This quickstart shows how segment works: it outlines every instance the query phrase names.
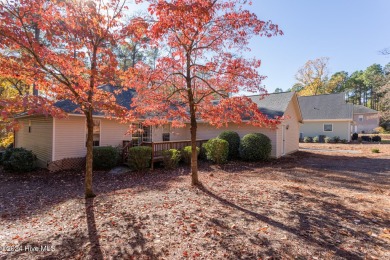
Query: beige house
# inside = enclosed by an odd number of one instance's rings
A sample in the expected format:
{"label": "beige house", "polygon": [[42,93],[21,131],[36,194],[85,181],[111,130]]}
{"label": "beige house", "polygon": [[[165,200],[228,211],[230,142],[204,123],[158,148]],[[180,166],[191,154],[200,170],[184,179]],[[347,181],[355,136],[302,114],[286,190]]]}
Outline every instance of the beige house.
{"label": "beige house", "polygon": [[353,124],[353,105],[345,103],[345,93],[340,93],[336,94],[331,94],[311,96],[303,96],[298,98],[302,113],[303,119],[303,123],[300,129],[300,138],[307,137],[323,136],[321,137],[333,137],[337,136],[348,141],[351,139],[351,131]]}
{"label": "beige house", "polygon": [[[75,105],[67,101],[61,101],[56,105],[68,113],[68,117],[64,119],[58,119],[50,117],[36,116],[21,116],[17,118],[21,127],[15,134],[15,147],[24,147],[37,155],[39,166],[55,170],[57,166],[62,169],[67,168],[65,164],[70,168],[76,163],[82,161],[86,154],[86,124],[84,116],[75,112]],[[228,129],[238,132],[241,137],[248,133],[260,132],[268,136],[272,142],[272,156],[277,158],[298,150],[299,136],[299,123],[302,119],[297,97],[295,92],[272,94],[261,100],[259,96],[249,97],[259,105],[259,109],[269,117],[280,116],[286,116],[286,118],[277,129],[267,129],[250,126],[246,124],[238,125],[231,124],[228,128],[216,128],[205,123],[199,122],[198,129],[198,139],[208,139],[216,137],[221,132]],[[94,116],[95,121],[94,134],[94,146],[122,146],[124,141],[136,140],[140,142],[161,142],[189,140],[190,136],[189,126],[182,128],[171,128],[170,125],[147,127],[143,127],[144,132],[140,134],[128,134],[129,125],[121,124],[114,119],[110,120],[98,114]],[[133,93],[127,93],[122,99],[130,101]],[[122,102],[120,98],[117,98],[118,103]]]}
{"label": "beige house", "polygon": [[380,119],[379,112],[373,109],[368,108],[362,105],[354,105],[353,110],[353,118],[354,124],[352,127],[352,132],[357,133],[373,133],[374,129],[378,127]]}

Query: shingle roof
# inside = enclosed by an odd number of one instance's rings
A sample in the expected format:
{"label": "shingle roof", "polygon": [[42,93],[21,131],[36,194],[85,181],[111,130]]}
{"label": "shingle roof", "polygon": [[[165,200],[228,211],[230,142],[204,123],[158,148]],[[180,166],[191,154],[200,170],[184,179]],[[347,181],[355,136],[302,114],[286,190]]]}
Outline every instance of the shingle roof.
{"label": "shingle roof", "polygon": [[247,96],[252,99],[252,101],[258,105],[259,109],[263,114],[267,115],[268,118],[275,118],[276,116],[280,117],[283,116],[291,100],[295,93],[296,92],[286,92],[282,93],[276,93],[270,94],[266,96],[265,95],[263,99],[260,99],[260,95],[251,96]]}
{"label": "shingle roof", "polygon": [[[262,100],[260,95],[249,96],[250,99],[258,105],[260,111],[268,117],[273,119],[277,116],[279,117],[283,116],[286,110],[288,105],[295,93],[293,92],[288,92],[284,93],[275,93],[265,96]],[[130,89],[126,91],[123,91],[119,94],[114,94],[117,100],[117,103],[122,106],[130,110],[131,100],[135,94],[135,90]],[[55,103],[55,106],[62,109],[67,113],[73,113],[78,114],[81,112],[77,111],[78,105],[69,100],[63,100]],[[120,88],[109,84],[104,85],[99,87],[100,88],[111,93]],[[95,111],[93,115],[101,115],[102,113]]]}
{"label": "shingle roof", "polygon": [[[120,87],[111,85],[112,84],[108,84],[98,87],[101,89],[108,92],[114,93],[114,95],[116,99],[118,104],[128,109],[130,109],[131,101],[135,93],[135,91],[131,89],[124,91],[120,92],[119,94],[115,94],[114,91],[120,89]],[[80,114],[80,112],[76,110],[80,107],[78,105],[74,103],[70,100],[63,100],[55,103],[54,105],[59,108],[63,110],[64,112],[69,113]],[[102,113],[98,111],[94,111],[94,115],[102,115]]]}
{"label": "shingle roof", "polygon": [[303,120],[319,120],[324,119],[328,120],[335,119],[352,119],[353,105],[345,103],[345,93],[339,93],[337,94],[331,94],[311,96],[304,96],[298,97],[299,102],[302,114]]}
{"label": "shingle roof", "polygon": [[354,104],[353,109],[354,114],[360,114],[373,113],[377,113],[379,112],[375,110],[364,106],[362,105],[355,105]]}

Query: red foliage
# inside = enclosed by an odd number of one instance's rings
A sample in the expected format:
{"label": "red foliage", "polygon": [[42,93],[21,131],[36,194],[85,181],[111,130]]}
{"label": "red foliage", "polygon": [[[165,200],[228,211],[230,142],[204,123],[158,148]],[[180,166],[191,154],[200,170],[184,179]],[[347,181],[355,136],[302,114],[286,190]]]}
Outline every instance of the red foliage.
{"label": "red foliage", "polygon": [[[160,124],[171,119],[176,127],[190,121],[192,106],[198,120],[203,120],[219,127],[230,122],[239,123],[248,118],[248,123],[259,126],[275,126],[278,122],[262,115],[250,99],[243,97],[231,97],[241,91],[265,94],[265,90],[261,86],[261,82],[264,77],[259,75],[257,71],[260,65],[260,60],[243,58],[241,54],[246,50],[249,39],[253,36],[270,36],[282,34],[277,25],[259,20],[255,14],[243,9],[246,1],[233,0],[229,1],[194,0],[160,1],[150,0],[149,12],[156,17],[156,22],[151,25],[149,35],[155,42],[159,42],[160,46],[168,48],[159,59],[155,71],[143,66],[142,80],[145,84],[139,84],[136,88],[138,95],[135,101],[134,106],[139,114],[152,116],[145,123],[150,124]],[[212,103],[219,99],[219,104]]]}
{"label": "red foliage", "polygon": [[[135,111],[140,115],[149,115],[146,124],[161,124],[171,120],[174,126],[182,126],[187,122],[191,122],[191,139],[195,145],[197,121],[202,120],[218,127],[230,123],[242,123],[245,119],[248,124],[264,127],[274,127],[278,123],[278,119],[270,119],[264,116],[250,99],[245,97],[231,97],[241,91],[265,94],[265,90],[261,86],[261,82],[264,77],[259,75],[257,70],[261,63],[259,59],[244,59],[242,53],[249,50],[247,46],[251,36],[270,36],[282,34],[277,25],[267,22],[258,19],[254,13],[244,9],[248,1],[234,0],[174,0],[170,1],[156,0],[149,0],[150,4],[149,9],[150,14],[155,16],[156,20],[149,28],[149,38],[158,43],[163,51],[163,55],[158,59],[156,67],[153,71],[146,66],[138,68],[143,72],[139,80],[145,83],[135,86],[138,95],[134,102]],[[196,156],[192,161],[192,173],[196,174]],[[193,154],[196,154],[193,146]]]}
{"label": "red foliage", "polygon": [[[3,51],[0,55],[0,76],[21,79],[28,84],[35,84],[38,90],[45,95],[39,98],[40,105],[46,104],[44,111],[33,111],[56,116],[60,112],[52,106],[53,100],[71,100],[78,105],[83,113],[101,109],[108,114],[123,115],[125,110],[117,105],[112,94],[96,88],[100,85],[109,83],[116,84],[120,83],[119,79],[124,73],[119,69],[112,46],[124,41],[126,37],[137,37],[143,28],[139,23],[124,24],[122,17],[124,10],[123,2],[119,0],[114,0],[106,2],[68,1],[23,0],[11,2],[5,1],[0,2],[0,47]],[[10,116],[22,106],[28,109],[36,106],[35,98],[30,97],[10,100],[1,100],[9,108],[2,113],[2,117]],[[126,73],[127,77],[132,76]]]}

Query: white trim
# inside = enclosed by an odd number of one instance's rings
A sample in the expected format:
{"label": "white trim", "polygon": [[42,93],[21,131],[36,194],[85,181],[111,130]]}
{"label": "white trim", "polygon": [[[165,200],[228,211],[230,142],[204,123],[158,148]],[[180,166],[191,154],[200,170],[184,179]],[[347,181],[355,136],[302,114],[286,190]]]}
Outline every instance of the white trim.
{"label": "white trim", "polygon": [[322,122],[326,121],[324,122],[332,121],[336,122],[343,121],[347,121],[351,122],[354,120],[350,119],[310,119],[308,120],[303,120],[303,122]]}
{"label": "white trim", "polygon": [[[102,146],[101,143],[101,130],[102,126],[101,128],[102,120],[100,119],[94,119],[93,117],[93,121],[98,120],[99,122],[99,145],[98,147]],[[87,121],[85,118],[84,122],[85,120],[84,129],[84,144],[86,148],[87,144],[86,146],[87,136]],[[95,147],[94,144],[93,147]]]}
{"label": "white trim", "polygon": [[347,141],[350,142],[351,141],[351,137],[352,133],[351,128],[351,123],[350,122],[349,121],[348,126],[347,130],[348,128],[347,134],[348,132]]}
{"label": "white trim", "polygon": [[86,149],[87,145],[86,142],[87,140],[86,136],[87,134],[87,120],[88,119],[84,118],[84,140],[83,144]]}
{"label": "white trim", "polygon": [[[323,132],[325,133],[329,132],[333,132],[333,123],[324,123],[323,126]],[[332,130],[330,131],[325,131],[325,125],[331,125],[332,126]]]}
{"label": "white trim", "polygon": [[[93,118],[104,118],[108,119],[109,118],[103,115],[93,115]],[[78,114],[68,113],[69,116],[76,116],[85,117],[85,115],[83,114]],[[114,116],[113,118],[115,118]]]}
{"label": "white trim", "polygon": [[96,119],[100,121],[99,124],[99,146],[102,146],[102,139],[101,141],[102,135],[102,124],[103,120],[99,119]]}
{"label": "white trim", "polygon": [[55,136],[56,132],[55,130],[56,126],[55,121],[56,123],[54,116],[53,118],[53,124],[52,139],[52,161],[55,161]]}

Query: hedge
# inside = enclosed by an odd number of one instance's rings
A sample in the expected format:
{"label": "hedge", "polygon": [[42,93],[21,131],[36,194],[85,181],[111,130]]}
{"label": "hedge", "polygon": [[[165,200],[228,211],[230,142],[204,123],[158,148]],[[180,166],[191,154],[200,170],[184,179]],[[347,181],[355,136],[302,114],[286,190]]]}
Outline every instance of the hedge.
{"label": "hedge", "polygon": [[152,148],[148,146],[136,146],[138,147],[133,147],[129,149],[127,161],[128,161],[129,167],[133,168],[135,170],[143,170],[150,167],[151,163],[152,153]]}
{"label": "hedge", "polygon": [[[182,151],[182,155],[183,161],[187,164],[191,164],[192,147],[193,146],[187,146],[185,147],[184,147]],[[197,156],[199,156],[200,150],[200,149],[201,148],[197,147],[196,146]]]}
{"label": "hedge", "polygon": [[175,149],[171,149],[163,151],[163,164],[166,169],[173,169],[177,168],[178,164],[181,159],[181,153],[179,150]]}
{"label": "hedge", "polygon": [[239,155],[240,138],[237,132],[231,131],[225,131],[221,133],[220,133],[218,137],[220,139],[226,140],[228,142],[229,146],[229,153],[228,158],[231,159],[237,158]]}
{"label": "hedge", "polygon": [[206,143],[203,144],[204,149],[205,147],[207,159],[212,161],[218,164],[222,164],[227,162],[229,154],[229,143],[225,140],[217,138],[216,138],[208,140]]}
{"label": "hedge", "polygon": [[111,146],[104,146],[102,147],[93,147],[93,168],[95,169],[99,169],[103,170],[110,169],[116,166],[118,162],[119,154],[119,153],[118,149]]}
{"label": "hedge", "polygon": [[36,155],[32,153],[32,151],[27,150],[23,148],[8,148],[4,153],[2,159],[2,163],[5,171],[16,172],[22,173],[25,172],[33,171],[36,167],[36,163],[37,159]]}
{"label": "hedge", "polygon": [[258,133],[254,133],[252,134],[248,134],[246,135],[242,138],[239,151],[240,151],[240,155],[243,160],[250,161],[256,161],[265,160],[269,159],[271,152],[272,148],[271,141],[268,137],[262,134]]}

